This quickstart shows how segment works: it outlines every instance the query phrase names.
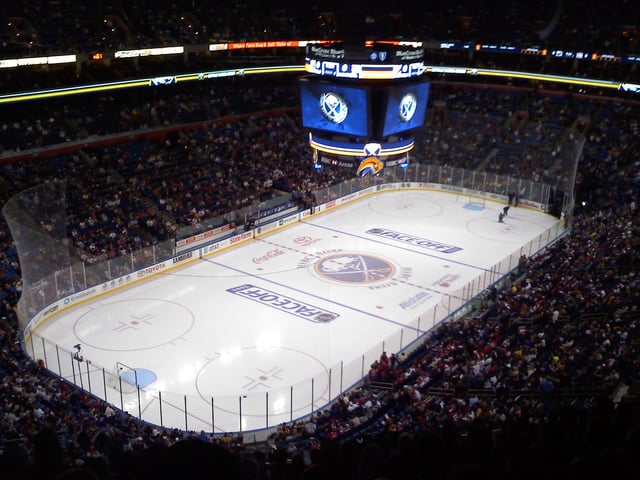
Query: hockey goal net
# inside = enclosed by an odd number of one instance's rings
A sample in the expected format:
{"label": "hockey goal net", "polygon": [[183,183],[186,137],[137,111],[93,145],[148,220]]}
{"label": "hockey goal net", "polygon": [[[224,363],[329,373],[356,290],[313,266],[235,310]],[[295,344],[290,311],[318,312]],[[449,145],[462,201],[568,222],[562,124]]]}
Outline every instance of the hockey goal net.
{"label": "hockey goal net", "polygon": [[474,195],[470,194],[457,194],[456,199],[457,203],[464,203],[472,207],[479,208],[485,208],[485,198],[483,195],[479,194]]}

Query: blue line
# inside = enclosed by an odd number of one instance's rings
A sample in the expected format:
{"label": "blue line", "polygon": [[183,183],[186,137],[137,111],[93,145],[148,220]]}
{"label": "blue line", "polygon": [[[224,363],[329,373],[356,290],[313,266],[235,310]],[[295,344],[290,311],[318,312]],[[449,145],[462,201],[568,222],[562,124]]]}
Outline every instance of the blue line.
{"label": "blue line", "polygon": [[404,250],[409,252],[434,258],[456,264],[474,269],[480,270],[484,272],[489,271],[487,268],[469,264],[448,258],[435,255],[422,251],[418,251],[397,245],[388,243],[372,238],[370,238],[336,229],[320,225],[305,221],[304,224],[334,232],[380,244],[392,248]]}
{"label": "blue line", "polygon": [[228,266],[202,257],[202,260],[213,264],[259,280],[279,286],[330,303],[341,307],[350,310],[388,322],[409,329],[420,332],[419,328],[412,327],[396,321],[362,310],[356,308],[348,305],[333,301],[325,297],[319,296],[293,287],[282,283],[267,279],[258,275],[247,272],[234,267]]}

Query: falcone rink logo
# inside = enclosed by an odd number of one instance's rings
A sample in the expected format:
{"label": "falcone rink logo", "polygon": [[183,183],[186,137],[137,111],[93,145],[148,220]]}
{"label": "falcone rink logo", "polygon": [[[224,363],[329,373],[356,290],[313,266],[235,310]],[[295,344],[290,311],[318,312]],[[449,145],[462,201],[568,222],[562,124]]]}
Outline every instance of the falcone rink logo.
{"label": "falcone rink logo", "polygon": [[367,234],[380,237],[414,246],[447,254],[451,254],[464,250],[460,247],[447,244],[441,242],[423,238],[412,235],[394,231],[384,228],[373,228],[366,231]]}
{"label": "falcone rink logo", "polygon": [[244,284],[227,289],[226,291],[230,293],[258,303],[263,306],[278,310],[284,313],[315,323],[327,323],[337,319],[340,315],[332,311],[299,300],[282,293],[251,284]]}

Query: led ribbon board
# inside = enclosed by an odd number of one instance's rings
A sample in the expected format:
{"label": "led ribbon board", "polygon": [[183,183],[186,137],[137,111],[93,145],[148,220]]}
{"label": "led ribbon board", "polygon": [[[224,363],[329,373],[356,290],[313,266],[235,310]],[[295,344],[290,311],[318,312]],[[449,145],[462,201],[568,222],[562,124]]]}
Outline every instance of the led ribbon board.
{"label": "led ribbon board", "polygon": [[412,138],[400,141],[384,143],[367,143],[359,144],[325,139],[309,134],[309,143],[312,148],[318,151],[334,155],[356,157],[360,158],[370,156],[374,153],[372,149],[375,144],[375,154],[379,157],[384,157],[401,155],[410,151],[414,148],[415,144]]}

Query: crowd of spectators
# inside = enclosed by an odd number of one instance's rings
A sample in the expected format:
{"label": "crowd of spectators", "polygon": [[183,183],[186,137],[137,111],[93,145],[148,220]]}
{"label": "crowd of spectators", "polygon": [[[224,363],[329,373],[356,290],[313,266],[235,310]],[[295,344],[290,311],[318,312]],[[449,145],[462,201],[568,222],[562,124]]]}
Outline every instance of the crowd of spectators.
{"label": "crowd of spectators", "polygon": [[328,38],[355,32],[344,31],[347,27],[362,26],[368,34],[409,39],[488,43],[513,42],[592,52],[605,49],[614,54],[633,52],[639,39],[633,34],[637,13],[632,2],[619,1],[607,6],[597,2],[582,3],[575,0],[545,0],[534,5],[511,1],[485,2],[464,1],[451,5],[407,1],[385,6],[361,0],[344,4],[330,0],[303,5],[284,0],[248,0],[223,4],[212,1],[187,2],[143,1],[131,3],[103,0],[80,6],[71,0],[61,0],[54,3],[41,1],[17,1],[4,5],[1,14],[4,51],[18,48],[49,52],[88,52],[168,45],[205,43],[218,40],[254,40]]}
{"label": "crowd of spectators", "polygon": [[[195,85],[178,89],[170,102],[156,91],[137,97],[124,94],[108,101],[121,104],[120,110],[104,108],[101,112],[101,125],[110,125],[108,132],[121,143],[81,144],[84,148],[41,162],[15,162],[10,154],[2,170],[7,192],[23,189],[48,179],[68,180],[67,202],[77,206],[67,214],[69,236],[81,259],[91,264],[173,238],[177,230],[200,223],[287,192],[303,196],[313,187],[320,188],[336,183],[345,173],[328,167],[320,172],[312,171],[309,151],[296,112],[296,87],[293,77],[278,77],[268,81],[247,78],[225,83],[226,87]],[[554,97],[545,101],[543,95],[529,89],[466,88],[435,81],[429,107],[428,134],[416,136],[416,161],[515,176],[554,184],[554,170],[540,159],[554,159],[559,144],[557,140],[574,122],[562,118],[595,111],[597,106],[590,100],[573,100],[569,97]],[[85,138],[100,139],[106,130],[86,120]],[[254,114],[260,102],[271,112],[267,117]],[[149,135],[130,141],[131,132],[149,130]],[[173,130],[153,136],[151,127]],[[234,121],[214,122],[211,118],[230,118]],[[491,105],[487,112],[481,112],[482,104]],[[307,179],[312,172],[315,179],[313,186]],[[258,158],[260,162],[245,162],[246,158]],[[92,179],[88,183],[78,182],[80,178]],[[178,131],[178,125],[193,125]],[[37,116],[31,122],[40,123]]]}
{"label": "crowd of spectators", "polygon": [[[487,292],[471,316],[438,326],[410,356],[385,355],[371,367],[368,382],[308,419],[280,426],[266,445],[248,447],[232,437],[150,427],[54,377],[22,352],[14,309],[20,294],[20,266],[8,232],[3,229],[2,352],[2,463],[17,478],[41,478],[79,467],[123,478],[142,478],[158,471],[172,449],[211,448],[250,478],[301,478],[312,473],[339,478],[363,478],[375,474],[389,478],[449,477],[467,469],[502,474],[530,475],[543,469],[556,473],[575,474],[583,469],[631,467],[635,461],[629,450],[636,446],[638,420],[635,402],[622,401],[624,388],[637,382],[638,312],[637,176],[633,172],[637,162],[635,104],[575,98],[566,100],[567,117],[588,114],[587,143],[579,168],[578,193],[587,204],[578,206],[571,233],[539,256],[524,261],[507,290]],[[290,114],[279,113],[272,117],[253,116],[227,125],[212,124],[202,129],[189,128],[173,139],[176,149],[165,140],[145,140],[132,156],[126,150],[137,142],[118,144],[67,156],[3,166],[13,192],[65,172],[77,178],[96,174],[96,170],[82,170],[80,157],[94,158],[90,165],[109,164],[102,174],[134,178],[141,191],[155,192],[155,204],[185,196],[200,176],[226,184],[225,176],[203,175],[201,157],[209,159],[214,172],[221,172],[213,147],[218,144],[225,159],[243,159],[236,174],[244,185],[243,168],[251,168],[255,175],[280,169],[289,187],[322,185],[340,180],[342,172],[327,169],[319,181],[309,162],[303,163],[306,146],[291,134],[297,130]],[[497,118],[509,119],[518,111],[534,110],[535,105],[547,103],[535,93],[511,94],[486,90],[442,85],[434,89],[434,97],[445,101],[444,111],[430,116],[426,133],[446,116],[482,114],[482,102],[494,109],[501,104]],[[159,148],[168,149],[167,162],[195,163],[194,173],[165,185],[170,191],[158,190],[166,171],[133,175],[140,163],[159,161]],[[242,202],[249,191],[257,195],[265,186],[263,177],[260,183],[232,193],[233,202]],[[441,144],[425,141],[424,159],[448,164],[446,154],[436,159],[428,151]],[[452,127],[439,139],[460,146]],[[210,206],[212,191],[191,199]],[[552,108],[543,120],[557,118],[557,108]],[[470,151],[476,151],[477,139],[470,137]],[[112,193],[100,191],[104,205]],[[219,205],[220,212],[234,204]]]}
{"label": "crowd of spectators", "polygon": [[122,90],[101,94],[74,96],[63,99],[53,99],[43,104],[39,102],[25,102],[9,116],[4,117],[0,132],[0,153],[9,156],[34,149],[55,145],[89,140],[96,137],[191,123],[249,113],[264,109],[292,107],[297,104],[296,90],[288,83],[283,86],[281,75],[271,78],[262,78],[257,81],[244,78],[230,78],[218,83],[176,85],[170,90],[171,98],[167,98],[167,92],[163,87]]}
{"label": "crowd of spectators", "polygon": [[[148,425],[56,377],[24,353],[15,310],[21,291],[21,268],[16,248],[3,221],[0,230],[0,462],[3,478],[19,480],[76,478],[125,479],[192,477],[285,480],[457,479],[471,476],[578,478],[588,474],[613,476],[639,471],[640,409],[637,387],[640,381],[638,175],[638,104],[577,96],[550,96],[535,90],[501,89],[444,85],[434,87],[427,125],[417,142],[416,161],[534,176],[533,162],[508,156],[487,163],[497,145],[527,141],[554,146],[556,126],[578,130],[587,135],[576,182],[578,202],[569,234],[535,257],[524,259],[503,290],[489,289],[468,316],[438,325],[413,352],[380,356],[362,385],[310,417],[279,426],[265,444],[246,444],[240,436],[181,431]],[[286,190],[307,191],[339,181],[352,173],[328,166],[319,173],[314,170],[295,115],[295,91],[284,85],[242,83],[222,89],[217,83],[167,96],[165,91],[91,97],[95,102],[68,100],[28,106],[4,118],[0,142],[11,153],[119,133],[190,123],[189,127],[163,138],[150,137],[56,155],[2,164],[0,203],[28,187],[54,179],[75,179],[75,210],[69,211],[69,235],[84,255],[117,255],[172,236],[176,229]],[[2,16],[24,19],[2,30],[3,54],[25,51],[110,48],[170,42],[198,43],[203,39],[332,36],[331,25],[290,21],[292,2],[262,2],[278,20],[257,17],[250,2],[229,3],[229,10],[203,18],[166,2],[93,2],[90,7],[60,1],[58,10],[44,8],[51,2],[15,2],[3,6]],[[541,26],[554,25],[545,39],[580,48],[608,47],[621,53],[637,47],[634,38],[617,28],[633,8],[631,1],[607,10],[608,23],[596,21],[599,10],[579,8],[570,1],[547,2],[523,16],[524,2],[501,2],[504,23],[495,36],[540,39]],[[496,25],[474,9],[469,22],[462,21],[477,2],[462,3],[455,12],[434,6],[402,31],[416,38],[480,39]],[[265,116],[251,115],[220,124],[208,120],[283,107],[290,109]],[[212,2],[197,2],[201,11],[220,7]],[[554,21],[556,3],[566,7]]]}
{"label": "crowd of spectators", "polygon": [[[302,63],[304,55],[303,49],[251,50],[231,54],[201,51],[183,56],[167,55],[159,62],[152,58],[119,59],[103,62],[90,60],[93,54],[129,49],[178,45],[203,47],[210,43],[252,40],[295,40],[352,38],[355,34],[374,38],[422,41],[429,45],[425,56],[426,64],[497,68],[640,83],[635,62],[622,61],[625,55],[638,55],[637,13],[632,2],[622,0],[604,11],[598,1],[589,7],[575,0],[546,0],[533,6],[510,0],[495,2],[463,1],[454,5],[408,0],[382,8],[364,0],[337,2],[330,0],[304,5],[286,0],[250,0],[222,4],[210,1],[192,2],[126,2],[104,0],[81,6],[70,0],[47,2],[12,1],[0,8],[0,60],[54,54],[84,54],[81,65],[13,68],[3,69],[0,79],[0,91],[12,93],[11,86],[24,90],[47,88],[139,77],[210,70],[235,58],[245,59],[288,56]],[[436,47],[440,42],[494,45],[529,46],[548,53],[541,56],[486,51],[454,50]],[[549,54],[553,50],[586,53],[585,59]],[[611,55],[615,60],[586,60],[601,54]]]}

